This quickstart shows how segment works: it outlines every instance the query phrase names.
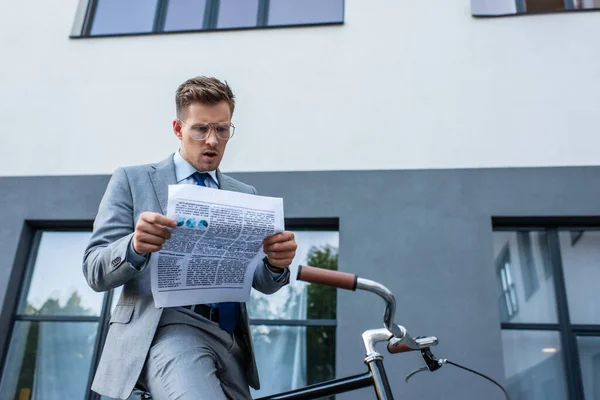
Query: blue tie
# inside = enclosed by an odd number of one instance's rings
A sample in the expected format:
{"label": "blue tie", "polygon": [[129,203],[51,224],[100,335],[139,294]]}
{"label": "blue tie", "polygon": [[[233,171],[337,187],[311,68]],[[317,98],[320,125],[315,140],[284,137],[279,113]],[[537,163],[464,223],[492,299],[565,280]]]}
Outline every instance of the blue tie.
{"label": "blue tie", "polygon": [[206,187],[205,181],[209,178],[212,179],[208,173],[202,172],[195,172],[192,176],[198,186],[201,186]]}
{"label": "blue tie", "polygon": [[[238,323],[240,310],[239,309],[239,304],[235,302],[221,302],[223,303],[211,304],[211,307],[217,307],[219,314],[219,323],[220,327],[230,333],[233,333]],[[195,172],[192,176],[198,186],[202,186],[206,187],[205,183],[206,179],[212,179],[208,173]]]}

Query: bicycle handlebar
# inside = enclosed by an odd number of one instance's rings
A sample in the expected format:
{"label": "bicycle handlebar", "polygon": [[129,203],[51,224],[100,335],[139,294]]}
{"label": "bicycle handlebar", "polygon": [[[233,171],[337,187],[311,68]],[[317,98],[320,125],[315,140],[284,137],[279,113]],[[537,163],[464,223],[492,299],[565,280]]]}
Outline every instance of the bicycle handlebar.
{"label": "bicycle handlebar", "polygon": [[360,278],[356,275],[344,272],[300,265],[298,271],[297,280],[303,281],[316,284],[321,284],[338,288],[354,291],[358,289],[367,291],[378,295],[386,302],[386,309],[384,315],[384,326],[393,335],[393,346],[388,348],[391,353],[399,353],[411,350],[419,350],[438,343],[437,338],[431,336],[427,341],[420,337],[420,342],[412,338],[408,333],[405,328],[395,324],[394,319],[396,307],[395,297],[389,289],[377,282],[366,279]]}
{"label": "bicycle handlebar", "polygon": [[356,275],[344,272],[324,269],[308,266],[304,266],[300,265],[298,269],[297,280],[330,286],[337,288],[355,291],[357,287],[357,282],[358,278]]}

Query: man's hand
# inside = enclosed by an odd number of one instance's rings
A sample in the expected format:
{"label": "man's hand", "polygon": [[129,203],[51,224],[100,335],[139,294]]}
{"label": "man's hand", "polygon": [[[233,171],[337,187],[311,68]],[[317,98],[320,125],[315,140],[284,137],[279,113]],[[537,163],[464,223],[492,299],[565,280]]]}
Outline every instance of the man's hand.
{"label": "man's hand", "polygon": [[263,242],[263,250],[267,257],[270,264],[279,268],[287,268],[292,263],[296,253],[297,246],[293,232],[285,231],[265,238]]}
{"label": "man's hand", "polygon": [[160,214],[152,212],[145,212],[141,214],[136,225],[133,237],[133,248],[136,253],[141,254],[156,252],[162,249],[162,247],[165,241],[171,238],[171,234],[166,227],[176,228],[177,225],[175,221]]}

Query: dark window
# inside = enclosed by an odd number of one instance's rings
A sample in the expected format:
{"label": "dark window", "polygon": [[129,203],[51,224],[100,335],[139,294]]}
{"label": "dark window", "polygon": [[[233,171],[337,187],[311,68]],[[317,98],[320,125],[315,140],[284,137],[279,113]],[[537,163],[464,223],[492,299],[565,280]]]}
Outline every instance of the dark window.
{"label": "dark window", "polygon": [[522,323],[557,323],[556,302],[553,279],[545,279],[540,282],[537,281],[538,271],[548,268],[540,265],[548,261],[548,251],[547,246],[542,246],[540,237],[545,237],[544,231],[495,231],[494,243],[496,258],[496,272],[499,284],[501,322]]}
{"label": "dark window", "polygon": [[153,31],[154,24],[157,5],[157,0],[96,0],[94,18],[89,35],[125,34],[130,33],[148,33]]}
{"label": "dark window", "polygon": [[537,245],[540,250],[541,259],[545,278],[551,277],[552,273],[552,267],[549,256],[548,243],[548,238],[546,232],[540,232],[537,236]]}
{"label": "dark window", "polygon": [[526,12],[547,11],[555,11],[564,10],[566,5],[564,0],[524,0],[524,7]]}
{"label": "dark window", "polygon": [[[89,387],[107,331],[110,315],[120,295],[121,287],[107,293],[97,293],[89,288],[81,272],[82,255],[90,237],[90,231],[61,231],[44,230],[37,231],[21,287],[21,294],[13,312],[8,350],[4,357],[0,385],[0,399],[50,398],[63,399],[97,399]],[[272,373],[261,377],[261,392],[254,392],[255,396],[287,390],[335,377],[336,290],[328,287],[294,281],[269,297],[255,291],[248,305],[257,361],[260,369]],[[309,264],[323,268],[337,269],[338,230],[296,229],[292,226],[299,246],[294,264]]]}
{"label": "dark window", "polygon": [[[500,287],[500,296],[506,304],[501,310],[501,320],[505,375],[509,394],[513,399],[546,400],[573,398],[597,399],[600,392],[600,330],[600,296],[596,286],[600,279],[600,231],[592,228],[573,229],[547,228],[541,227],[532,229],[502,227],[496,230],[494,237],[497,271],[502,271],[505,264],[521,271],[515,285],[519,307],[516,313],[510,314],[510,304],[504,282]],[[543,272],[546,278],[539,281],[536,289],[531,292],[531,275]],[[519,265],[510,259],[510,251],[519,251]]]}
{"label": "dark window", "polygon": [[499,279],[502,292],[500,300],[500,307],[502,316],[502,320],[508,320],[515,316],[518,312],[518,304],[510,258],[510,254],[508,244],[507,244],[496,261],[498,278]]}
{"label": "dark window", "polygon": [[21,295],[13,317],[12,333],[0,383],[0,399],[46,398],[75,399],[85,399],[89,391],[90,376],[94,369],[95,357],[101,341],[101,328],[106,307],[112,293],[95,293],[86,283],[81,272],[82,255],[90,236],[90,231],[38,231],[35,240],[22,286]]}
{"label": "dark window", "polygon": [[270,0],[268,25],[293,25],[334,22],[343,22],[343,16],[344,0]]}
{"label": "dark window", "polygon": [[168,2],[164,26],[164,31],[196,30],[203,29],[206,12],[207,0],[175,0]]}
{"label": "dark window", "polygon": [[533,258],[531,239],[529,232],[517,232],[517,238],[519,254],[525,292],[525,298],[528,299],[538,290],[539,284]]}
{"label": "dark window", "polygon": [[585,399],[600,399],[600,336],[579,336],[577,339],[577,344],[579,352],[579,356],[584,388]]}
{"label": "dark window", "polygon": [[564,271],[570,318],[573,324],[600,325],[600,293],[599,289],[600,279],[600,231],[588,231],[579,231],[578,239],[574,242],[572,232],[564,231],[559,232],[559,241]]}
{"label": "dark window", "polygon": [[[248,307],[258,368],[262,371],[271,371],[268,376],[261,376],[261,391],[253,391],[253,397],[260,397],[335,378],[336,289],[320,285],[314,285],[292,280],[290,284],[271,295],[266,295],[253,291]],[[297,255],[291,268],[291,274],[295,277],[297,265],[301,264],[310,265],[333,270],[337,269],[338,251],[338,232],[329,230],[307,230],[293,229],[298,243]]]}
{"label": "dark window", "polygon": [[245,0],[241,2],[238,0],[220,0],[216,27],[219,29],[233,28],[250,27],[255,27],[258,23],[259,0]]}
{"label": "dark window", "polygon": [[492,16],[511,15],[529,13],[542,13],[566,11],[596,9],[600,9],[600,0],[524,0],[502,1],[474,0],[471,2],[473,15],[478,16]]}
{"label": "dark window", "polygon": [[562,400],[567,398],[566,391],[565,369],[563,363],[559,332],[555,331],[523,330],[512,330],[504,329],[501,334],[503,347],[504,365],[506,381],[506,387],[510,394],[510,399],[545,400]]}
{"label": "dark window", "polygon": [[185,31],[194,31],[243,28],[259,28],[271,26],[287,26],[343,23],[344,0],[170,0],[91,0],[82,31],[81,36],[92,36],[138,34]]}

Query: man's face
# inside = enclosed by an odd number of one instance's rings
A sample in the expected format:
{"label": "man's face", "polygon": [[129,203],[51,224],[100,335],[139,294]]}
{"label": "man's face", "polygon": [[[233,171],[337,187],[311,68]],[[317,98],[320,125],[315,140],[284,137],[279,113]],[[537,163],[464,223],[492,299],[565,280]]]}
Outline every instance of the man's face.
{"label": "man's face", "polygon": [[228,104],[225,100],[214,105],[198,103],[193,103],[188,107],[187,111],[181,119],[183,123],[178,120],[173,120],[173,127],[175,135],[181,140],[181,156],[199,171],[208,171],[217,169],[219,166],[225,151],[227,140],[219,139],[216,134],[215,129],[211,129],[208,137],[204,140],[197,140],[192,137],[195,128],[205,124],[231,124],[231,112]]}

